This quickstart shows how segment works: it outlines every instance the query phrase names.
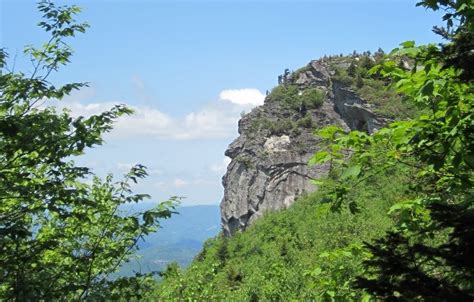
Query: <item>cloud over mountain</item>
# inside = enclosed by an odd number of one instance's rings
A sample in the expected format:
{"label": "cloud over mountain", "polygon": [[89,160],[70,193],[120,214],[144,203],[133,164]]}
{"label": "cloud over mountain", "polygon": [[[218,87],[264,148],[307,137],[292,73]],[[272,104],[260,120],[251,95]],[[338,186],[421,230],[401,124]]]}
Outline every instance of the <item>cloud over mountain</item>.
{"label": "cloud over mountain", "polygon": [[258,106],[264,104],[265,95],[257,89],[251,88],[246,88],[242,89],[231,89],[222,91],[219,96],[220,100],[230,102],[234,104],[241,105],[249,105]]}
{"label": "cloud over mountain", "polygon": [[[219,95],[219,101],[212,102],[197,111],[190,112],[182,116],[172,116],[150,106],[137,106],[125,104],[135,111],[133,115],[120,117],[111,132],[106,135],[106,139],[122,139],[142,137],[153,139],[187,140],[200,139],[230,139],[237,135],[237,125],[241,112],[252,108],[263,103],[264,96],[258,89],[245,89],[223,90]],[[123,102],[117,102],[83,103],[81,96],[86,95],[90,98],[90,92],[79,92],[58,103],[52,102],[58,109],[69,109],[73,116],[90,116],[108,110],[112,107]]]}

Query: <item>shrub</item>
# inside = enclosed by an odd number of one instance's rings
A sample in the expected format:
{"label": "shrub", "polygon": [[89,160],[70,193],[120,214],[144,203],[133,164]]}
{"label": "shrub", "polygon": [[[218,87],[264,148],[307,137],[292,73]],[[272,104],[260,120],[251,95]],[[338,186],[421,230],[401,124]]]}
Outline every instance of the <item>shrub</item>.
{"label": "shrub", "polygon": [[321,90],[317,88],[311,88],[313,89],[308,89],[303,91],[303,93],[299,96],[299,100],[302,106],[304,106],[308,109],[314,109],[319,108],[323,104],[325,95],[324,91]]}
{"label": "shrub", "polygon": [[313,123],[312,118],[310,114],[306,114],[306,116],[297,121],[297,125],[300,127],[307,128],[312,128],[314,126]]}
{"label": "shrub", "polygon": [[[346,208],[336,211],[331,211],[331,205],[324,202],[334,183],[329,179],[324,181],[318,192],[300,197],[296,203],[286,210],[267,213],[244,232],[236,234],[228,239],[218,236],[206,245],[206,254],[193,264],[179,276],[166,278],[150,295],[150,301],[362,301],[365,295],[364,291],[352,288],[352,283],[361,272],[362,262],[366,256],[359,248],[363,242],[371,242],[373,238],[380,237],[392,224],[392,220],[385,214],[395,201],[406,198],[404,192],[411,175],[396,170],[378,175],[366,186],[354,188],[352,196],[356,201],[364,201],[359,213],[353,214]],[[225,257],[221,256],[225,245]]]}
{"label": "shrub", "polygon": [[278,135],[287,134],[292,131],[295,127],[295,124],[289,119],[283,119],[283,120],[271,122],[269,129],[271,133],[271,134]]}
{"label": "shrub", "polygon": [[279,85],[272,89],[271,94],[270,92],[269,99],[272,101],[281,103],[293,107],[292,105],[296,103],[297,103],[298,97],[298,87],[294,85]]}
{"label": "shrub", "polygon": [[354,79],[348,73],[348,71],[349,70],[338,67],[336,67],[335,70],[334,80],[336,80],[342,83],[343,85],[350,86],[352,85]]}
{"label": "shrub", "polygon": [[288,107],[295,110],[299,110],[303,108],[312,109],[319,108],[322,104],[324,100],[325,95],[323,91],[317,88],[312,88],[304,90],[301,93],[296,85],[279,85],[273,89],[269,97],[272,101],[280,103],[284,106]]}
{"label": "shrub", "polygon": [[103,136],[112,129],[114,121],[122,115],[131,114],[132,110],[123,105],[118,105],[105,112],[87,117],[74,117],[67,110],[61,112],[53,107],[41,107],[42,100],[59,101],[72,92],[86,86],[86,83],[69,83],[58,87],[49,82],[49,76],[71,60],[72,51],[66,39],[86,30],[88,24],[76,22],[74,18],[81,10],[76,6],[57,6],[51,1],[42,0],[38,4],[38,9],[43,15],[43,21],[38,24],[49,34],[49,41],[38,48],[29,45],[24,51],[33,65],[31,72],[24,73],[7,64],[8,54],[4,48],[0,48],[0,263],[0,301],[104,301],[103,297],[116,301],[117,296],[128,302],[133,296],[138,300],[153,281],[151,275],[140,275],[112,280],[108,279],[121,265],[132,257],[141,239],[159,227],[159,219],[169,217],[173,212],[177,199],[173,198],[146,211],[131,213],[122,210],[122,205],[140,202],[150,197],[146,194],[134,194],[131,186],[147,175],[144,165],[136,165],[121,179],[114,179],[111,174],[102,179],[95,175],[90,168],[75,163],[74,159],[86,151],[103,143]]}
{"label": "shrub", "polygon": [[242,155],[241,155],[236,158],[237,162],[241,163],[246,169],[251,169],[255,168],[254,164],[252,162],[249,158]]}

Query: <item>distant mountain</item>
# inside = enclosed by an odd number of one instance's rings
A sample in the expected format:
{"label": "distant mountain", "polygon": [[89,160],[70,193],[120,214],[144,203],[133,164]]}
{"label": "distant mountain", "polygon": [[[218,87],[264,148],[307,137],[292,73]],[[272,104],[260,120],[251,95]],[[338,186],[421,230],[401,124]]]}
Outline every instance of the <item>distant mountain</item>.
{"label": "distant mountain", "polygon": [[[128,276],[138,272],[146,273],[147,272],[163,270],[170,262],[177,262],[180,266],[185,267],[189,264],[201,249],[204,241],[218,234],[220,230],[220,211],[218,205],[198,205],[200,206],[180,207],[176,210],[180,213],[174,215],[169,219],[161,221],[161,228],[156,232],[146,237],[145,240],[139,243],[138,257],[123,265],[118,275],[123,276]],[[130,207],[130,211],[142,211],[152,206],[150,205],[135,205]]]}

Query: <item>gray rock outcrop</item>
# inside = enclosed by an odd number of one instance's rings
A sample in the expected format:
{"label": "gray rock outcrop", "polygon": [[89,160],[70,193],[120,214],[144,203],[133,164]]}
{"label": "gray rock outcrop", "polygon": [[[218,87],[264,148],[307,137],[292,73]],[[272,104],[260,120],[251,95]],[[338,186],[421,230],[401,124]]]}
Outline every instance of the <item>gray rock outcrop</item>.
{"label": "gray rock outcrop", "polygon": [[[325,176],[330,167],[326,165],[308,167],[308,161],[314,153],[320,149],[320,141],[313,133],[315,128],[319,128],[332,124],[336,124],[347,130],[356,129],[372,132],[384,124],[385,120],[378,118],[371,110],[370,106],[347,87],[333,80],[333,72],[326,62],[318,60],[310,63],[300,72],[291,79],[293,85],[297,85],[300,91],[310,88],[317,88],[325,93],[325,98],[321,107],[313,109],[296,110],[278,102],[271,100],[271,95],[266,98],[264,105],[255,108],[239,121],[239,137],[230,144],[225,154],[232,159],[223,178],[224,196],[221,205],[222,226],[225,235],[230,236],[236,232],[244,230],[267,211],[272,211],[286,208],[292,204],[298,196],[316,189],[310,180]],[[311,120],[310,125],[300,122],[303,118]]]}

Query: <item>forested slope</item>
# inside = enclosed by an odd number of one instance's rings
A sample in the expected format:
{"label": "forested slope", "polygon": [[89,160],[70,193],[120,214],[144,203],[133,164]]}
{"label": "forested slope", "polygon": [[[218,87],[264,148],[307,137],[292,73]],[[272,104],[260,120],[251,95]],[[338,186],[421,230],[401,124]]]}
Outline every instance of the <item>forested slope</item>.
{"label": "forested slope", "polygon": [[[179,197],[172,197],[153,208],[129,214],[121,211],[123,205],[141,202],[151,196],[133,193],[132,186],[147,175],[145,166],[137,164],[122,178],[98,177],[90,168],[77,165],[73,159],[103,142],[103,135],[112,129],[115,119],[133,112],[126,105],[117,105],[98,115],[73,117],[69,111],[39,106],[43,100],[59,100],[88,83],[71,83],[56,87],[47,78],[68,62],[73,52],[66,39],[85,31],[88,24],[74,20],[80,9],[76,6],[57,6],[51,1],[41,0],[37,8],[45,15],[39,24],[50,36],[50,41],[39,47],[27,46],[25,52],[33,64],[33,71],[25,73],[7,64],[8,52],[0,48],[0,301],[301,301],[474,301],[474,295],[474,70],[474,4],[472,0],[423,0],[417,5],[443,13],[444,27],[434,27],[433,31],[444,39],[440,44],[417,45],[414,41],[406,41],[387,55],[380,53],[323,58],[332,78],[326,91],[310,86],[320,80],[307,66],[294,72],[285,71],[266,100],[267,104],[285,108],[283,120],[264,117],[257,123],[249,125],[254,134],[267,133],[296,149],[302,146],[288,143],[303,127],[306,134],[315,129],[318,147],[305,169],[324,166],[328,169],[311,182],[319,188],[316,192],[295,194],[296,200],[260,213],[252,222],[231,207],[226,222],[238,226],[209,241],[187,270],[182,270],[174,263],[161,272],[161,281],[156,280],[153,273],[109,280],[124,262],[133,258],[141,238],[156,231],[163,220],[176,213]],[[333,105],[347,124],[318,124],[318,112]],[[240,171],[257,168],[249,158],[236,157]],[[364,101],[350,103],[336,97],[338,92]],[[282,152],[278,144],[268,144],[273,151]],[[350,119],[351,113],[371,117]]]}
{"label": "forested slope", "polygon": [[[445,43],[416,46],[415,41],[406,41],[371,68],[359,63],[369,61],[359,57],[343,69],[336,69],[338,80],[376,106],[376,111],[389,118],[385,126],[370,134],[360,129],[347,130],[337,125],[328,126],[316,131],[323,146],[310,161],[315,164],[330,164],[327,178],[315,181],[320,190],[298,200],[287,210],[266,214],[251,226],[229,238],[221,237],[209,242],[201,254],[187,271],[183,272],[173,265],[162,274],[165,278],[152,295],[154,300],[176,300],[279,301],[283,300],[364,301],[384,300],[395,301],[471,301],[474,297],[474,264],[472,256],[474,239],[474,213],[473,202],[474,172],[473,136],[474,68],[474,4],[470,1],[454,1],[422,1],[417,5],[434,10],[443,10],[446,27],[435,27],[434,32],[445,38]],[[271,93],[290,106],[305,93],[294,87],[289,73],[284,73],[280,86]],[[387,83],[399,98],[392,100],[382,86]],[[304,68],[295,73],[307,72]]]}
{"label": "forested slope", "polygon": [[[187,270],[183,271],[176,266],[169,266],[164,273],[164,279],[153,294],[153,298],[165,301],[187,300],[196,301],[273,301],[310,300],[348,298],[359,300],[364,297],[364,291],[352,289],[349,284],[363,271],[362,262],[367,255],[362,249],[363,242],[382,236],[387,229],[393,225],[393,220],[385,214],[393,204],[407,197],[406,189],[410,180],[405,171],[394,169],[373,180],[369,185],[359,187],[353,191],[351,197],[361,205],[358,213],[353,213],[348,209],[343,209],[339,212],[331,210],[331,205],[324,198],[327,193],[324,186],[317,192],[301,198],[289,209],[267,214],[244,232],[237,234],[230,238],[219,236],[208,241],[202,251]],[[332,186],[329,179],[326,186]]]}
{"label": "forested slope", "polygon": [[[176,264],[172,264],[161,274],[163,279],[150,296],[150,300],[175,301],[185,300],[198,301],[255,301],[371,299],[363,289],[356,289],[352,284],[364,271],[363,263],[370,255],[363,245],[381,237],[395,225],[396,215],[387,215],[392,206],[411,197],[410,180],[413,168],[401,165],[396,165],[372,177],[370,181],[361,185],[354,185],[346,197],[348,206],[334,203],[334,191],[338,189],[340,179],[348,177],[346,169],[333,162],[318,173],[319,180],[315,182],[319,187],[316,192],[307,192],[301,196],[288,208],[271,205],[270,193],[265,194],[268,210],[262,210],[263,216],[255,221],[244,230],[230,235],[225,233],[209,240],[188,269],[182,269]],[[369,72],[370,68],[383,61],[386,55],[381,49],[374,54],[368,52],[346,56],[325,57],[291,73],[287,71],[279,78],[279,83],[266,98],[264,108],[257,108],[239,122],[241,137],[232,143],[229,153],[240,152],[238,156],[233,154],[237,166],[230,169],[225,178],[236,178],[225,181],[226,188],[233,192],[254,191],[251,186],[247,188],[241,177],[250,171],[260,176],[259,169],[271,168],[277,161],[265,149],[264,139],[287,135],[295,145],[286,147],[282,153],[308,154],[310,158],[315,151],[324,152],[326,143],[314,131],[323,132],[336,126],[343,126],[348,132],[352,127],[361,131],[374,132],[373,125],[381,127],[383,123],[420,114],[419,109],[404,101],[404,96],[388,86],[390,81]],[[304,165],[311,171],[317,168],[306,161]],[[347,154],[342,161],[350,162]],[[287,154],[282,160],[292,160]],[[239,183],[238,187],[231,187],[232,183]],[[316,163],[317,155],[310,161]],[[260,153],[264,159],[259,161]],[[301,113],[302,106],[306,111]]]}

